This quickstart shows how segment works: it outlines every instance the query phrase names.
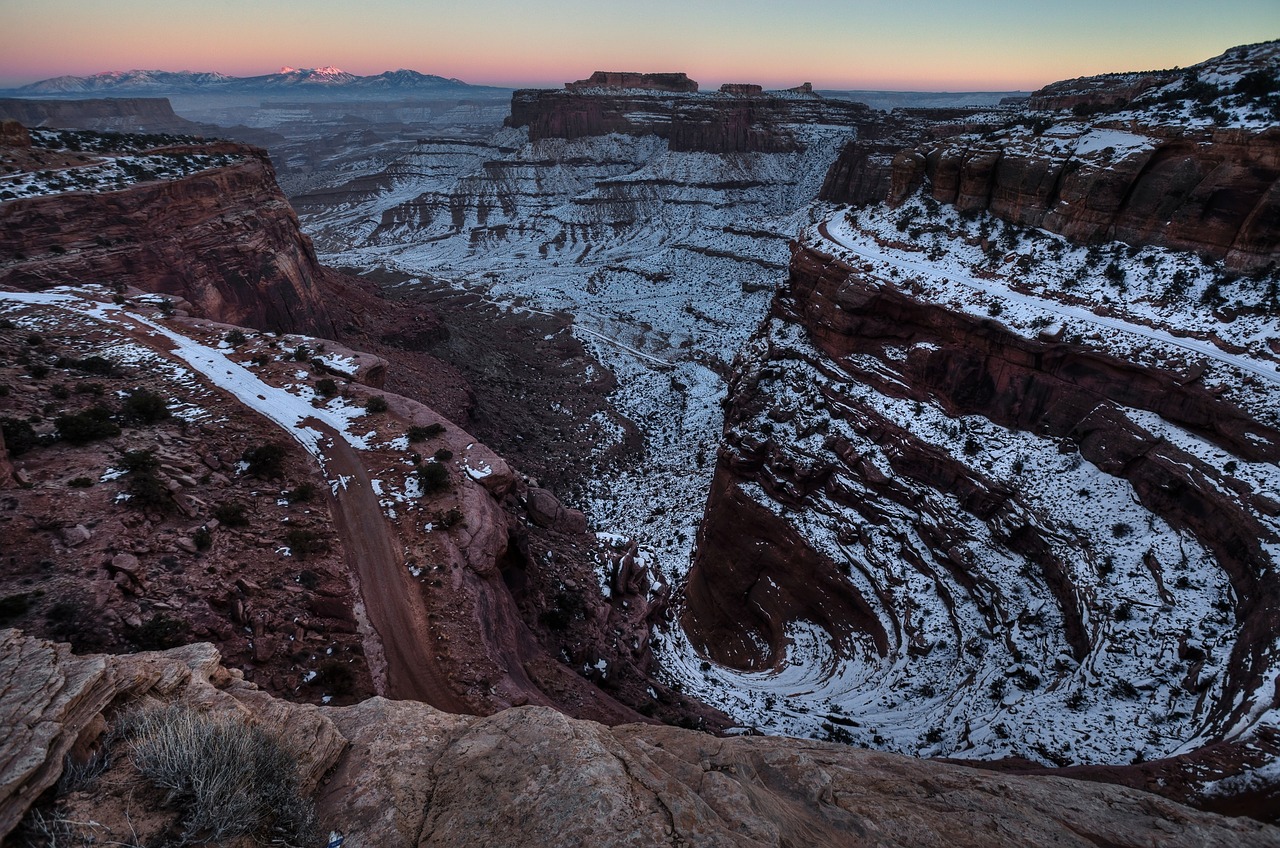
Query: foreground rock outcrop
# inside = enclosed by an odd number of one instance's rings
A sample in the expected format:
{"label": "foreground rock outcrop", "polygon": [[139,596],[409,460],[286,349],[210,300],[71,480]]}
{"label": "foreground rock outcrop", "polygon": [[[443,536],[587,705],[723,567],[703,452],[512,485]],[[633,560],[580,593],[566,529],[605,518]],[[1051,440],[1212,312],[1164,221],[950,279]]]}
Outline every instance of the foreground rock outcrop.
{"label": "foreground rock outcrop", "polygon": [[45,821],[58,817],[101,838],[153,839],[174,825],[160,794],[140,780],[120,750],[105,773],[74,791],[52,789],[65,767],[112,743],[108,732],[127,708],[170,701],[215,714],[233,714],[277,732],[297,755],[301,789],[315,794],[321,826],[343,833],[348,845],[488,846],[825,845],[931,846],[1062,845],[1280,846],[1280,829],[1250,821],[1220,818],[1133,790],[1053,778],[1013,777],[831,744],[776,738],[718,738],[680,729],[629,725],[611,729],[530,706],[483,718],[448,715],[416,702],[375,699],[344,708],[301,706],[272,699],[224,668],[209,645],[194,645],[164,653],[76,657],[60,646],[0,630],[0,721],[13,730],[0,741],[0,837],[11,836],[24,814],[36,806]]}

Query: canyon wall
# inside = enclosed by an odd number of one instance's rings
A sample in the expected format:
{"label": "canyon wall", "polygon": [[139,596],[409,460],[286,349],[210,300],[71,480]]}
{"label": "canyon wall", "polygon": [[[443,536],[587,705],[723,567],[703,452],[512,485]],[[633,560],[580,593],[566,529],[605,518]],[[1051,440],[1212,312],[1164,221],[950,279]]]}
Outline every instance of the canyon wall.
{"label": "canyon wall", "polygon": [[[682,622],[697,650],[716,662],[748,673],[804,666],[800,693],[829,691],[835,703],[862,702],[862,712],[830,712],[855,740],[897,731],[900,745],[928,729],[919,750],[980,750],[1012,744],[1020,755],[1059,765],[1120,756],[1095,728],[1094,741],[1050,728],[1081,712],[1134,713],[1150,708],[1173,738],[1223,739],[1278,703],[1269,688],[1280,594],[1272,560],[1280,503],[1236,474],[1236,465],[1280,462],[1280,430],[1198,380],[1197,371],[1166,371],[1050,334],[1026,337],[997,323],[923,300],[814,248],[795,244],[788,281],[775,295],[771,316],[735,363],[728,390],[725,434],[688,584]],[[1161,431],[1171,424],[1234,460],[1209,464]],[[1181,798],[1195,795],[1185,784],[1197,767],[1183,764]],[[1124,744],[1145,747],[1135,733]],[[1211,623],[1194,610],[1211,608]]]}
{"label": "canyon wall", "polygon": [[268,329],[334,336],[334,324],[315,282],[322,273],[310,241],[299,229],[297,217],[275,182],[274,171],[264,150],[236,144],[218,143],[188,147],[189,152],[231,155],[237,162],[179,179],[145,181],[114,191],[75,191],[7,201],[0,205],[0,284],[35,290],[89,280],[108,285],[127,285],[184,298],[202,315],[220,321]]}
{"label": "canyon wall", "polygon": [[796,124],[843,124],[852,128],[872,121],[873,111],[861,104],[810,97],[747,93],[689,95],[653,94],[627,90],[586,94],[572,91],[521,90],[514,93],[508,127],[528,127],[531,142],[546,138],[573,139],[619,133],[634,135],[653,135],[669,140],[672,151],[719,153],[754,152],[786,152],[798,149],[801,143],[794,130]]}

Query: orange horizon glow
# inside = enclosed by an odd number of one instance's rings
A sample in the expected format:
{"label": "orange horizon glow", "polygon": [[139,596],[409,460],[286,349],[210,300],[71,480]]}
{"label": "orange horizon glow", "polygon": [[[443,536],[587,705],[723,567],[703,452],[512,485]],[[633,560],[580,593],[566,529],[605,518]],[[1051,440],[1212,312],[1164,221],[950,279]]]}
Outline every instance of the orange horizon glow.
{"label": "orange horizon glow", "polygon": [[478,84],[508,87],[557,87],[598,70],[683,71],[709,91],[726,82],[750,82],[777,89],[808,82],[821,89],[956,91],[1029,91],[1070,76],[1193,65],[1236,45],[1280,37],[1280,4],[1272,0],[1222,0],[1209,8],[1192,0],[1138,0],[1124,5],[1092,0],[1031,8],[1014,0],[989,0],[981,4],[918,0],[908,10],[881,0],[800,0],[783,10],[763,0],[705,0],[696,6],[669,0],[652,0],[643,8],[603,9],[584,0],[550,0],[536,7],[499,0],[472,0],[466,8],[429,0],[384,0],[355,7],[339,0],[279,0],[267,6],[242,0],[197,3],[192,0],[124,0],[93,6],[76,0],[46,0],[5,9],[0,30],[0,87],[14,87],[52,77],[138,69],[213,71],[240,77],[274,73],[281,67],[337,67],[364,76],[404,68]]}

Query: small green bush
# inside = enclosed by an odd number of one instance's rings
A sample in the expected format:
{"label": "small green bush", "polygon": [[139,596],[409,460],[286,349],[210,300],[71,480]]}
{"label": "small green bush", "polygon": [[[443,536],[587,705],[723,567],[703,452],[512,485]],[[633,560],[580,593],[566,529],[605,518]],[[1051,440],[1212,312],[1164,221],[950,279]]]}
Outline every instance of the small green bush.
{"label": "small green bush", "polygon": [[6,626],[27,613],[31,605],[31,593],[20,593],[0,598],[0,626]]}
{"label": "small green bush", "polygon": [[307,502],[311,501],[315,496],[317,492],[316,486],[310,482],[303,482],[296,487],[286,492],[285,497],[290,503]]}
{"label": "small green bush", "polygon": [[26,453],[38,444],[38,438],[30,423],[26,421],[4,417],[0,422],[0,428],[6,448],[9,454],[14,457],[20,456]]}
{"label": "small green bush", "polygon": [[386,399],[380,395],[376,395],[369,398],[365,406],[366,411],[370,413],[379,413],[386,412],[389,408]]}
{"label": "small green bush", "polygon": [[453,455],[452,451],[446,448],[438,449],[433,456],[437,462],[445,462],[452,459]]}
{"label": "small green bush", "polygon": [[248,474],[264,478],[276,478],[281,476],[285,457],[285,450],[282,445],[275,443],[270,443],[247,449],[241,457],[248,465]]}
{"label": "small green bush", "polygon": [[220,524],[230,527],[242,527],[250,525],[247,515],[247,506],[239,502],[225,502],[217,506],[214,510],[214,516]]}
{"label": "small green bush", "polygon": [[198,550],[204,551],[209,549],[212,544],[212,534],[208,527],[203,526],[194,531],[192,536],[192,540]]}
{"label": "small green bush", "polygon": [[446,490],[449,485],[448,467],[436,462],[431,462],[419,467],[416,472],[424,495]]}
{"label": "small green bush", "polygon": [[116,373],[116,367],[113,362],[97,355],[93,355],[83,358],[60,358],[57,362],[58,367],[77,370],[87,373],[104,376],[109,376]]}
{"label": "small green bush", "polygon": [[424,426],[412,426],[408,428],[407,433],[408,441],[412,443],[437,437],[445,432],[445,428],[439,422]]}
{"label": "small green bush", "polygon": [[328,541],[319,533],[310,529],[300,528],[294,528],[287,531],[285,541],[292,554],[299,559],[303,560],[312,555],[326,553],[329,549]]}
{"label": "small green bush", "polygon": [[225,334],[224,341],[232,347],[237,347],[246,342],[246,336],[240,329],[234,329]]}
{"label": "small green bush", "polygon": [[316,382],[316,389],[318,393],[327,398],[332,397],[337,394],[338,388],[335,380],[331,378],[324,378]]}
{"label": "small green bush", "polygon": [[148,651],[167,650],[184,644],[190,626],[184,621],[173,618],[163,613],[158,613],[137,627],[129,629],[126,635],[130,642],[139,650]]}
{"label": "small green bush", "polygon": [[58,416],[55,423],[59,436],[65,441],[72,444],[85,444],[98,440],[121,435],[120,427],[112,420],[113,410],[103,405],[96,405],[76,414]]}
{"label": "small green bush", "polygon": [[162,396],[144,389],[137,389],[130,394],[124,402],[124,412],[126,416],[135,421],[145,424],[154,424],[172,417],[167,402]]}

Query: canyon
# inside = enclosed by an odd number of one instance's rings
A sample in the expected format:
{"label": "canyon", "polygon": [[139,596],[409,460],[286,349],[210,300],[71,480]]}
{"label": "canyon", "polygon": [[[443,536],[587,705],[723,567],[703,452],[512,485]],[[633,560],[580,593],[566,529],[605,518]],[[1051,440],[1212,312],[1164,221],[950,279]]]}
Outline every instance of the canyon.
{"label": "canyon", "polygon": [[[1275,820],[1280,427],[1275,129],[1263,99],[1232,88],[1246,74],[1277,65],[1275,42],[1236,49],[1188,71],[1217,82],[1208,101],[1187,74],[1077,80],[1049,87],[1024,104],[878,112],[859,104],[743,84],[700,95],[690,79],[599,74],[558,91],[514,91],[505,124],[344,148],[327,169],[277,181],[266,152],[238,142],[170,142],[123,151],[75,151],[50,130],[6,130],[11,160],[21,175],[0,207],[7,423],[0,472],[17,547],[4,590],[15,610],[5,656],[41,656],[55,677],[74,664],[97,700],[52,721],[67,727],[15,786],[50,787],[63,751],[95,749],[125,703],[147,691],[237,715],[298,715],[305,774],[327,827],[423,844],[464,844],[459,827],[482,813],[451,780],[464,773],[520,795],[519,776],[492,772],[518,748],[535,771],[556,744],[587,771],[494,829],[563,821],[568,797],[601,792],[603,821],[620,809],[618,844],[773,844],[955,841],[957,816],[1020,824],[983,844],[1061,839],[1139,844],[1157,829],[1194,844],[1277,844],[1274,828],[1190,809]],[[66,444],[58,415],[88,408],[92,383],[133,380],[190,414],[147,427],[112,410],[119,434],[106,448]],[[154,442],[176,511],[137,512],[118,459]],[[179,617],[205,642],[159,654],[74,657],[32,637],[68,638],[83,652],[141,647],[139,631]],[[51,607],[78,584],[118,617],[93,634],[68,629]],[[249,559],[278,523],[325,537],[305,569],[291,551]],[[211,485],[254,509],[247,531],[210,525]],[[257,478],[241,458],[273,438],[286,444],[281,480]],[[426,736],[413,784],[378,761]],[[936,786],[901,807],[910,829],[885,830],[905,785]],[[96,351],[118,365],[104,377],[77,367]],[[731,734],[720,738],[658,726],[660,721]],[[449,482],[444,492],[423,489],[437,465]],[[375,817],[390,797],[409,819]],[[321,500],[290,500],[305,481]],[[146,155],[145,174],[119,164]]]}

